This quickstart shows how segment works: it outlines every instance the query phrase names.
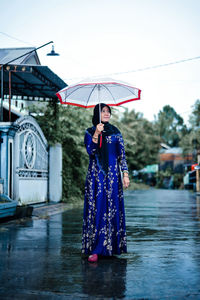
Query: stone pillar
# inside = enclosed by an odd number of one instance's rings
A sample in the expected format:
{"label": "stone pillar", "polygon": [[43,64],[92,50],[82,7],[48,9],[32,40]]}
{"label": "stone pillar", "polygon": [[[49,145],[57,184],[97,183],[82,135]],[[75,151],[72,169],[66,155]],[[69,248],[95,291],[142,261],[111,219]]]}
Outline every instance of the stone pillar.
{"label": "stone pillar", "polygon": [[[9,197],[13,196],[9,194],[12,189],[12,187],[10,188],[10,184],[12,185],[13,179],[13,148],[11,153],[9,153],[9,140],[13,141],[17,128],[18,127],[14,126],[11,122],[1,122],[0,125],[0,137],[1,141],[0,148],[0,178],[2,183],[3,181],[3,193]],[[12,159],[11,157],[12,154]]]}
{"label": "stone pillar", "polygon": [[54,202],[60,202],[62,198],[62,148],[61,144],[57,144],[53,146],[50,146],[49,151],[49,201]]}

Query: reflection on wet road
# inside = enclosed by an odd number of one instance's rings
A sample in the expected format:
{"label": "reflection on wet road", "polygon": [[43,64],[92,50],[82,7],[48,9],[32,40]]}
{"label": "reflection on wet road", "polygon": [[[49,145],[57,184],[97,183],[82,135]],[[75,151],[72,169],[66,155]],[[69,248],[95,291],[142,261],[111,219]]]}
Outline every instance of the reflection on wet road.
{"label": "reflection on wet road", "polygon": [[119,257],[107,258],[101,258],[97,264],[88,263],[80,254],[81,244],[82,218],[82,209],[75,209],[40,220],[17,221],[13,223],[0,224],[0,299],[111,299],[200,299],[200,197],[187,191],[159,190],[140,191],[126,192],[126,218],[128,245],[128,253]]}

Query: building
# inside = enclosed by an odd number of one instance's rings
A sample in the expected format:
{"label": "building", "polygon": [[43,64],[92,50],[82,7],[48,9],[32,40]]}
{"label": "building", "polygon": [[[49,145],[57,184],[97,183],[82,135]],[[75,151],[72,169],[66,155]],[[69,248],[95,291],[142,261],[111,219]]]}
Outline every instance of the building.
{"label": "building", "polygon": [[173,147],[175,148],[161,149],[159,155],[159,169],[163,171],[169,169],[175,173],[184,173],[185,167],[186,165],[191,164],[192,164],[193,160],[192,154],[188,154],[187,156],[183,156],[182,149],[178,147]]}
{"label": "building", "polygon": [[0,144],[0,191],[11,198],[18,201],[19,204],[27,204],[44,202],[48,200],[59,202],[61,200],[62,194],[62,149],[60,145],[53,147],[49,147],[46,139],[39,125],[36,121],[30,114],[30,105],[34,103],[36,105],[45,105],[49,101],[57,101],[56,92],[66,86],[66,83],[47,67],[41,65],[36,51],[29,53],[34,48],[17,48],[9,49],[0,49],[0,63],[1,67],[9,61],[24,54],[28,54],[8,65],[4,66],[3,73],[3,82],[1,79],[1,88],[3,85],[3,101],[1,101]]}

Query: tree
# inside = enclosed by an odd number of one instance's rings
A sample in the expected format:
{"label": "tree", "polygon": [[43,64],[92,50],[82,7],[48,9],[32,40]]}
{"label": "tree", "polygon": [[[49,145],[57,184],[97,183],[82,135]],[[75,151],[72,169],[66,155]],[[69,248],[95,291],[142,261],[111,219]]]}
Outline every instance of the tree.
{"label": "tree", "polygon": [[63,170],[62,174],[63,178],[63,201],[72,202],[80,201],[81,198],[83,200],[85,180],[88,163],[88,157],[84,145],[84,139],[85,129],[91,125],[91,109],[86,110],[82,108],[69,106],[65,107],[54,103],[50,103],[43,111],[43,116],[37,116],[37,120],[41,127],[47,139],[49,144],[61,143],[63,151]]}
{"label": "tree", "polygon": [[190,116],[189,121],[191,128],[195,129],[196,128],[200,127],[200,100],[198,99],[197,99],[193,107],[193,110],[191,115]]}
{"label": "tree", "polygon": [[183,150],[183,154],[185,155],[191,153],[193,153],[193,160],[196,161],[196,157],[197,151],[198,150],[200,149],[200,100],[198,99],[197,99],[193,107],[192,113],[191,114],[189,118],[189,127],[186,134],[182,137],[180,144]]}
{"label": "tree", "polygon": [[128,113],[128,109],[124,114],[119,124],[119,128],[121,129],[125,143],[125,147],[128,165],[130,170],[138,170],[149,164],[157,163],[158,159],[158,155],[160,140],[155,134],[153,124],[144,118],[142,114],[138,112],[137,113],[133,110]]}
{"label": "tree", "polygon": [[178,147],[181,139],[183,135],[187,132],[187,128],[184,124],[183,118],[179,115],[176,112],[171,106],[167,105],[163,107],[163,108],[158,114],[158,115],[154,122],[155,126],[156,133],[159,135],[162,141],[172,147]]}

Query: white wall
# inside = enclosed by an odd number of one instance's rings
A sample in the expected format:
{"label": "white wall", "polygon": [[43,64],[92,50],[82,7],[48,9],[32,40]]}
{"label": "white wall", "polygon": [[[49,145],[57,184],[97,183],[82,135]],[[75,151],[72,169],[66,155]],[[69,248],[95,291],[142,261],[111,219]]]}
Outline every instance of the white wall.
{"label": "white wall", "polygon": [[19,179],[19,192],[18,196],[19,204],[23,204],[38,203],[47,201],[47,190],[48,182],[47,178],[45,179],[26,179],[22,178],[24,179]]}
{"label": "white wall", "polygon": [[55,202],[60,202],[62,198],[62,146],[59,144],[54,145],[56,146],[51,146],[49,150],[49,200]]}

